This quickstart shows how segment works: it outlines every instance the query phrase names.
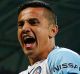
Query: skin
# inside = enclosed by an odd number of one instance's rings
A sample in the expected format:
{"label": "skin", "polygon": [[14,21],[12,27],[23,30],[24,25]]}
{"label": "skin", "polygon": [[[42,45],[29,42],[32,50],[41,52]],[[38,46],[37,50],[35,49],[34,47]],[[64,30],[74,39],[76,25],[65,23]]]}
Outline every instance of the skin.
{"label": "skin", "polygon": [[[32,66],[35,62],[46,59],[51,50],[55,47],[55,37],[58,31],[58,29],[57,25],[51,24],[50,23],[46,17],[44,17],[44,14],[47,9],[45,8],[39,8],[41,7],[35,8],[30,7],[28,8],[27,8],[21,11],[18,17],[18,38],[21,45],[24,53],[25,53],[26,56],[28,56],[30,63]],[[25,31],[25,34],[35,37],[36,41],[35,43],[30,46],[32,47],[29,47],[29,48],[25,46],[24,42],[22,37],[24,33],[22,32]],[[27,20],[33,20],[34,22],[34,18],[36,20],[34,24],[32,22],[32,24]]]}

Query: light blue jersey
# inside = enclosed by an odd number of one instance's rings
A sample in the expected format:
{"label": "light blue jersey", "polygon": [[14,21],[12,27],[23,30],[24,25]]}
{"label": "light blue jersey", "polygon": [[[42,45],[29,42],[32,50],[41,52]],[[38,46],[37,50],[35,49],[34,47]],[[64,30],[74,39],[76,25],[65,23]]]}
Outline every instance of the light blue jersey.
{"label": "light blue jersey", "polygon": [[28,66],[28,69],[24,71],[23,71],[19,74],[80,74],[80,55],[79,55],[73,51],[66,48],[55,47],[49,54],[47,58],[44,60],[39,61],[32,65],[33,66]]}
{"label": "light blue jersey", "polygon": [[76,53],[71,50],[65,48],[55,47],[57,48],[54,48],[54,50],[50,52],[49,56],[48,54],[48,60],[47,63],[48,61],[48,65],[50,72],[50,74],[80,74],[80,55]]}

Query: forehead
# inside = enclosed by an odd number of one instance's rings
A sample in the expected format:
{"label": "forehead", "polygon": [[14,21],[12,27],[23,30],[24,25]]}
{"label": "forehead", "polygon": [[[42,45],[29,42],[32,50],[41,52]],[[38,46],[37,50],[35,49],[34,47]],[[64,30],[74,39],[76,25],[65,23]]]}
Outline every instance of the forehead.
{"label": "forehead", "polygon": [[45,16],[43,16],[44,10],[47,10],[44,8],[39,8],[41,7],[35,8],[30,7],[28,8],[27,8],[21,11],[18,17],[18,19],[29,18],[35,17],[39,17],[40,18]]}

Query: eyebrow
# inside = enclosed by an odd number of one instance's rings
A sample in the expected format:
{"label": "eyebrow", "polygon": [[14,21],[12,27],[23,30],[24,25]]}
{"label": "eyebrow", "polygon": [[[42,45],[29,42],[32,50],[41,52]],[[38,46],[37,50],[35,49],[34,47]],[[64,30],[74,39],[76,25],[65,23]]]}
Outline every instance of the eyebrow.
{"label": "eyebrow", "polygon": [[23,21],[35,20],[39,20],[36,18],[29,18],[27,19],[18,21],[18,23],[22,22]]}
{"label": "eyebrow", "polygon": [[30,18],[27,20],[25,21],[34,20],[39,20],[36,18]]}

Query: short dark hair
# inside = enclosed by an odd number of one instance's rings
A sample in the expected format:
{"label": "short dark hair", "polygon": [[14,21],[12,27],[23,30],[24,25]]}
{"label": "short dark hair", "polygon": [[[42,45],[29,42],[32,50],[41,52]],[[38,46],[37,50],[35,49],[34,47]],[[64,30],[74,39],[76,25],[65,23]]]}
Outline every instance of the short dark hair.
{"label": "short dark hair", "polygon": [[[58,22],[56,21],[56,16],[55,13],[49,4],[50,4],[42,1],[28,1],[23,3],[24,3],[20,5],[18,10],[18,16],[22,10],[26,9],[26,8],[29,8],[29,7],[35,7],[36,9],[38,7],[46,8],[49,12],[48,12],[49,13],[49,16],[48,16],[49,18],[48,19],[50,19],[50,21],[54,22],[52,20],[54,19],[54,21],[56,25],[56,22]],[[52,20],[51,19],[52,19]]]}

